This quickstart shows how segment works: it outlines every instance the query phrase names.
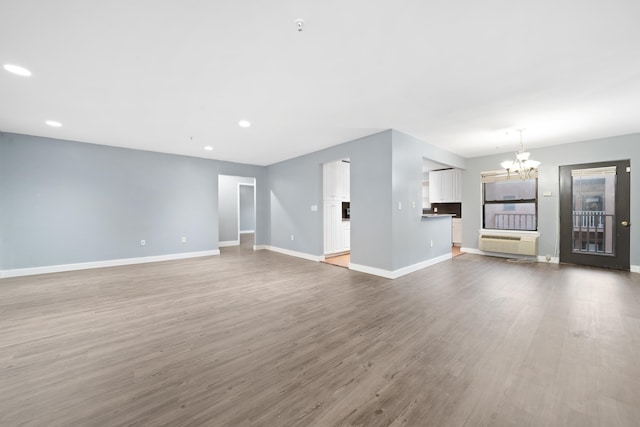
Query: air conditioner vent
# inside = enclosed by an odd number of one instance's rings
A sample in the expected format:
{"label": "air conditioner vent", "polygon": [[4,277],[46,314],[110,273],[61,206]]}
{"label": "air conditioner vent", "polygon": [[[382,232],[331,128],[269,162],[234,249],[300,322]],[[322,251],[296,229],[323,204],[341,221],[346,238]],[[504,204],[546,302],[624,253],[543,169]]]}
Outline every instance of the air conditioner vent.
{"label": "air conditioner vent", "polygon": [[479,249],[483,251],[502,253],[508,254],[527,255],[533,256],[537,255],[537,244],[538,236],[532,235],[495,235],[481,234],[479,238]]}
{"label": "air conditioner vent", "polygon": [[481,235],[480,239],[488,239],[505,240],[520,241],[522,237],[517,236],[513,236],[493,235]]}

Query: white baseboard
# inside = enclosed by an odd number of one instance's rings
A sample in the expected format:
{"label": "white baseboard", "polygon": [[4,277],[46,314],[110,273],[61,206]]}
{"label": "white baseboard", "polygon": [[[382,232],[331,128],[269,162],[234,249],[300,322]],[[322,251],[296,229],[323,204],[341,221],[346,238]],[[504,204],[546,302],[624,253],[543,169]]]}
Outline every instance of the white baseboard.
{"label": "white baseboard", "polygon": [[349,263],[349,269],[386,278],[391,279],[395,279],[414,272],[436,264],[453,258],[451,253],[447,253],[447,254],[418,263],[392,271],[353,263]]}
{"label": "white baseboard", "polygon": [[266,250],[270,247],[267,245],[254,245],[253,248],[255,250]]}
{"label": "white baseboard", "polygon": [[547,262],[546,256],[538,256],[537,258],[538,262],[546,263],[559,264],[559,257],[550,257],[550,258]]}
{"label": "white baseboard", "polygon": [[222,247],[237,246],[240,244],[239,240],[235,240],[231,241],[221,241],[218,243],[218,247]]}
{"label": "white baseboard", "polygon": [[219,255],[220,250],[203,251],[153,256],[133,258],[110,260],[69,264],[37,267],[16,269],[0,271],[0,278],[5,278],[25,276],[42,274],[71,271],[99,268],[129,265],[165,261],[192,258]]}
{"label": "white baseboard", "polygon": [[260,247],[260,249],[265,249],[283,254],[300,258],[312,261],[317,262],[324,260],[324,256],[318,256],[300,252],[290,250],[277,247],[264,245],[264,247]]}
{"label": "white baseboard", "polygon": [[360,272],[390,279],[393,279],[393,271],[389,270],[372,267],[367,266],[353,263],[349,262],[348,269]]}
{"label": "white baseboard", "polygon": [[255,230],[243,230],[245,231],[240,231],[239,234],[251,234],[255,233]]}
{"label": "white baseboard", "polygon": [[[521,255],[515,254],[510,254],[494,252],[483,251],[478,249],[462,247],[460,250],[463,252],[480,255],[488,256],[505,258],[512,259],[516,258],[531,259],[532,256]],[[534,258],[538,261],[542,258],[542,261],[546,262],[545,257],[541,257],[538,256]]]}
{"label": "white baseboard", "polygon": [[476,254],[483,254],[477,249],[464,247],[460,247],[460,251],[462,252]]}
{"label": "white baseboard", "polygon": [[[461,248],[461,251],[474,254],[492,256],[510,258],[518,257],[517,255],[501,254],[499,253],[487,252],[472,248]],[[537,261],[539,262],[546,263],[559,264],[559,257],[551,257],[549,261],[546,260],[546,256],[537,256]],[[631,265],[630,271],[636,273],[640,273],[640,266],[635,265]]]}

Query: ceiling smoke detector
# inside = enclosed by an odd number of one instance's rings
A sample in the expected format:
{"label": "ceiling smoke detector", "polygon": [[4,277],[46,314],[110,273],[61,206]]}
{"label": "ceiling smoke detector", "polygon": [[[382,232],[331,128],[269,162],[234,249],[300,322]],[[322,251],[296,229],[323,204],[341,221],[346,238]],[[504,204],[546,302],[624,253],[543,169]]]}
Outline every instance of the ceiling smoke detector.
{"label": "ceiling smoke detector", "polygon": [[299,32],[303,31],[304,25],[304,20],[300,18],[299,18],[295,20],[296,25]]}

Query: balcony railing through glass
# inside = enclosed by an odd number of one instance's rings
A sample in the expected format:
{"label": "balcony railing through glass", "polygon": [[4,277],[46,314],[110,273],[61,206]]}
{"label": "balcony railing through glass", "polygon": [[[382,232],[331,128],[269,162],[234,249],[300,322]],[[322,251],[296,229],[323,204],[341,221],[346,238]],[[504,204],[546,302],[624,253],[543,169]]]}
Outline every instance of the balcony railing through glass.
{"label": "balcony railing through glass", "polygon": [[608,214],[603,211],[573,211],[573,251],[575,252],[605,255],[614,255],[613,236],[613,226],[615,222],[614,214]]}
{"label": "balcony railing through glass", "polygon": [[504,230],[536,230],[536,215],[528,213],[496,213],[494,220],[494,228]]}

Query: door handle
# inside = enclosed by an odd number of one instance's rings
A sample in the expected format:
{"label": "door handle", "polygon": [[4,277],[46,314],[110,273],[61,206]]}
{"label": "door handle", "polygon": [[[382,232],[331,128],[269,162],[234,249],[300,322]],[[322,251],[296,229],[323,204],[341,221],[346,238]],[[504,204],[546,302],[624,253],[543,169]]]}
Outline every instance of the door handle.
{"label": "door handle", "polygon": [[628,227],[632,224],[628,221],[623,221],[622,220],[621,225],[625,227]]}

